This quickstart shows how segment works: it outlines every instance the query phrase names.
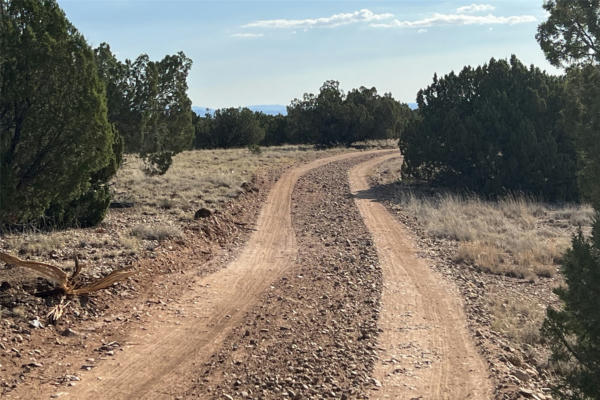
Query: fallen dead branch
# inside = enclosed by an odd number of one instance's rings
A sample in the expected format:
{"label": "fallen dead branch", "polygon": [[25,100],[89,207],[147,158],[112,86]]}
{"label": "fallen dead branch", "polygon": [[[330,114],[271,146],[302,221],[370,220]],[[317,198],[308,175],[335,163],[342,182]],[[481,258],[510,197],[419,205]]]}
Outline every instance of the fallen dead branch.
{"label": "fallen dead branch", "polygon": [[49,318],[52,322],[56,322],[57,320],[61,318],[65,311],[67,306],[70,304],[70,300],[65,303],[64,304],[65,297],[63,296],[60,301],[61,302],[51,309],[51,311],[47,314],[47,318]]}
{"label": "fallen dead branch", "polygon": [[81,295],[86,294],[106,288],[117,282],[125,280],[137,272],[133,270],[124,270],[114,271],[110,274],[87,285],[77,286],[75,281],[83,268],[75,256],[75,270],[70,278],[61,268],[49,264],[19,259],[6,253],[0,252],[0,260],[9,265],[13,265],[22,267],[36,271],[41,275],[59,285],[66,295]]}

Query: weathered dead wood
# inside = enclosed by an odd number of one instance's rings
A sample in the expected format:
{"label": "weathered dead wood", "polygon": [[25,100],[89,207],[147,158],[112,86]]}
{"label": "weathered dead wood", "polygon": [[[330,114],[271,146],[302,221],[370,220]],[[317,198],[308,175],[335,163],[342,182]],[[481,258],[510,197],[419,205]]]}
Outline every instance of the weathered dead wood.
{"label": "weathered dead wood", "polygon": [[44,263],[19,259],[6,253],[0,252],[0,260],[7,264],[18,266],[30,269],[35,271],[46,278],[58,284],[65,294],[72,295],[81,295],[86,294],[106,288],[117,282],[122,281],[135,274],[135,270],[124,270],[114,271],[110,274],[87,285],[80,286],[76,286],[76,279],[82,270],[82,266],[75,256],[75,270],[70,278],[63,270],[56,266]]}

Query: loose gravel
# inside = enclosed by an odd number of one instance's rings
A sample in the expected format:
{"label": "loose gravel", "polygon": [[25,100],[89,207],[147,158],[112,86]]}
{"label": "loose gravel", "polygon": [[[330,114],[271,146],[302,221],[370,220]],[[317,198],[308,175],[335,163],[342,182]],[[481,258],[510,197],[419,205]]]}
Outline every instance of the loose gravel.
{"label": "loose gravel", "polygon": [[256,307],[249,312],[243,324],[232,332],[222,349],[207,365],[192,390],[182,395],[204,398],[291,399],[323,399],[327,398],[366,399],[368,389],[380,384],[370,376],[377,358],[377,323],[382,287],[382,277],[373,243],[350,194],[347,174],[352,165],[365,161],[367,156],[318,168],[300,179],[293,194],[293,223],[299,250],[297,261],[294,267],[273,285]]}

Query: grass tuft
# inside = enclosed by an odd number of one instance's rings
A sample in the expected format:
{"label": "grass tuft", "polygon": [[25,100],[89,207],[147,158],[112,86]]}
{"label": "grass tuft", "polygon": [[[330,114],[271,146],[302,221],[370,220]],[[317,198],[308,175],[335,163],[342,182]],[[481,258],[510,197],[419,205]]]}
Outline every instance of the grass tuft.
{"label": "grass tuft", "polygon": [[132,229],[131,234],[135,237],[145,240],[155,240],[162,241],[164,240],[182,237],[183,234],[180,228],[174,226],[163,224],[139,224]]}

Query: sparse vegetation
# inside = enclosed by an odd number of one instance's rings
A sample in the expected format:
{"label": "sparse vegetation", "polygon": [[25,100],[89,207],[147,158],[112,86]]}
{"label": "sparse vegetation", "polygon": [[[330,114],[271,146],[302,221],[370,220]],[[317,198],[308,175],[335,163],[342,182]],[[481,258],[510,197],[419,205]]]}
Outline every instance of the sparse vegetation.
{"label": "sparse vegetation", "polygon": [[521,198],[512,197],[497,201],[489,201],[478,198],[447,194],[436,196],[419,196],[409,191],[401,191],[399,197],[399,205],[410,215],[414,216],[429,234],[435,237],[445,238],[457,241],[458,247],[455,258],[459,262],[465,262],[487,272],[531,279],[537,276],[547,277],[556,274],[558,261],[569,244],[570,236],[577,225],[588,227],[594,214],[590,206],[567,205],[563,206],[552,205]]}
{"label": "sparse vegetation", "polygon": [[136,237],[146,240],[155,240],[162,241],[168,239],[178,238],[182,236],[182,231],[177,227],[169,225],[163,224],[141,224],[133,227],[131,234]]}
{"label": "sparse vegetation", "polygon": [[517,297],[506,298],[506,296],[500,296],[496,293],[489,296],[490,308],[492,316],[492,321],[491,325],[492,329],[503,334],[518,344],[539,345],[542,341],[542,337],[540,331],[545,315],[545,305],[525,299]]}
{"label": "sparse vegetation", "polygon": [[241,186],[252,181],[253,177],[271,169],[281,170],[295,163],[348,151],[340,148],[318,151],[311,146],[285,146],[264,148],[261,154],[254,155],[247,149],[186,151],[175,156],[172,167],[164,175],[148,176],[141,171],[143,160],[136,155],[126,155],[123,165],[111,183],[112,196],[115,200],[133,202],[135,207],[123,210],[109,210],[107,216],[98,229],[69,229],[61,231],[55,230],[44,232],[26,230],[7,232],[0,236],[0,249],[33,259],[40,260],[71,258],[73,254],[79,254],[82,261],[93,260],[94,269],[82,273],[96,276],[108,274],[117,266],[131,264],[133,258],[142,254],[144,248],[154,248],[148,241],[180,238],[200,207],[216,211],[245,191]]}
{"label": "sparse vegetation", "polygon": [[220,150],[188,151],[175,156],[173,165],[166,174],[158,176],[147,176],[140,171],[142,160],[134,155],[128,155],[114,182],[114,195],[117,200],[132,201],[136,204],[135,211],[153,213],[160,209],[172,220],[191,220],[196,210],[203,207],[214,209],[236,197],[244,191],[241,186],[262,169],[273,167],[290,165],[295,162],[312,159],[320,154],[334,154],[343,150],[335,149],[324,152],[315,152],[311,146],[283,146],[266,148],[259,154],[251,154],[250,150],[244,148]]}
{"label": "sparse vegetation", "polygon": [[373,177],[391,196],[388,204],[408,219],[410,225],[417,226],[422,235],[434,239],[431,246],[450,250],[445,254],[452,262],[450,267],[462,275],[461,268],[474,269],[480,272],[473,275],[478,279],[484,273],[485,289],[481,304],[489,318],[489,328],[503,337],[510,346],[521,351],[525,358],[542,370],[556,371],[556,365],[548,365],[549,353],[545,334],[539,333],[544,321],[546,307],[550,304],[557,305],[557,300],[551,290],[563,281],[560,269],[560,261],[571,240],[571,236],[580,226],[587,235],[595,213],[590,205],[568,204],[551,204],[520,197],[512,197],[496,200],[486,200],[478,197],[438,192],[430,188],[410,186],[398,181],[402,162],[396,158],[379,166]]}

